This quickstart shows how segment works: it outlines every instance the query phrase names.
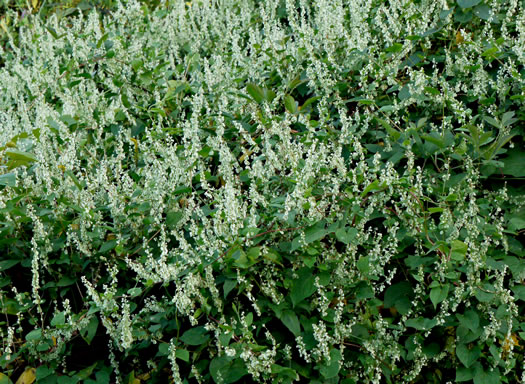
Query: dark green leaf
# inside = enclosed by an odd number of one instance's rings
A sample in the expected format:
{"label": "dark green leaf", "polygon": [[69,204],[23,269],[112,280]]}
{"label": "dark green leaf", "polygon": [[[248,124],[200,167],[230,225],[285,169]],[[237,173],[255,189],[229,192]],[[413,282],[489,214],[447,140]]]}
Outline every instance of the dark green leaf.
{"label": "dark green leaf", "polygon": [[65,324],[65,314],[64,312],[60,312],[56,314],[51,321],[51,324],[52,326],[63,325]]}
{"label": "dark green leaf", "polygon": [[284,101],[285,107],[288,112],[293,114],[296,113],[297,109],[297,107],[296,102],[292,96],[288,95],[286,95],[284,99]]}
{"label": "dark green leaf", "polygon": [[525,177],[525,151],[516,148],[508,151],[506,157],[500,160],[505,164],[502,170],[502,173],[516,177]]}
{"label": "dark green leaf", "polygon": [[465,258],[467,251],[468,248],[466,244],[461,241],[457,240],[453,240],[455,241],[452,241],[451,254],[450,256],[452,260],[461,261]]}
{"label": "dark green leaf", "polygon": [[408,100],[406,99],[410,98],[411,94],[407,85],[406,85],[399,91],[398,96],[401,101]]}
{"label": "dark green leaf", "polygon": [[335,377],[338,375],[340,368],[340,361],[343,357],[339,349],[333,348],[330,352],[330,362],[325,364],[321,365],[320,372],[322,376],[326,379],[330,379]]}
{"label": "dark green leaf", "polygon": [[229,293],[237,284],[237,280],[234,280],[226,279],[223,286],[224,294],[224,298],[226,298]]}
{"label": "dark green leaf", "polygon": [[479,317],[476,311],[470,309],[466,311],[465,310],[464,314],[458,314],[456,315],[458,319],[460,322],[460,324],[473,331],[474,332],[478,329],[479,325]]}
{"label": "dark green leaf", "polygon": [[33,341],[40,340],[42,337],[42,330],[40,329],[36,329],[32,331],[31,331],[26,335],[25,339],[28,341]]}
{"label": "dark green leaf", "polygon": [[305,230],[305,241],[307,244],[321,239],[325,236],[326,236],[327,232],[325,228],[325,220],[322,220],[310,227]]}
{"label": "dark green leaf", "polygon": [[77,281],[73,278],[68,276],[62,276],[58,282],[57,281],[56,286],[61,287],[69,286],[75,283]]}
{"label": "dark green leaf", "polygon": [[166,216],[166,225],[171,229],[175,229],[177,225],[182,218],[184,214],[180,211],[171,211],[173,212],[169,212]]}
{"label": "dark green leaf", "polygon": [[173,191],[173,195],[187,194],[192,192],[192,189],[189,187],[184,186],[180,186],[174,189],[176,190]]}
{"label": "dark green leaf", "polygon": [[321,98],[320,96],[315,96],[307,99],[300,108],[302,110],[303,110],[313,103]]}
{"label": "dark green leaf", "polygon": [[250,83],[246,86],[246,89],[248,93],[257,103],[261,104],[265,99],[265,95],[263,90],[258,86],[254,84]]}
{"label": "dark green leaf", "polygon": [[96,334],[99,323],[98,317],[96,316],[92,316],[89,322],[86,327],[79,331],[81,335],[88,345],[90,345],[92,341]]}
{"label": "dark green leaf", "polygon": [[273,374],[277,374],[279,378],[283,378],[291,380],[296,381],[300,378],[299,377],[297,373],[294,369],[282,366],[276,364],[272,364],[271,369],[271,373]]}
{"label": "dark green leaf", "polygon": [[33,154],[26,152],[18,150],[10,149],[12,150],[5,150],[4,154],[10,158],[10,159],[15,160],[19,160],[29,162],[33,162],[37,161],[37,159]]}
{"label": "dark green leaf", "polygon": [[[501,379],[501,375],[499,370],[497,366],[492,370],[488,370],[478,369],[474,377],[474,384],[499,384],[502,382]],[[507,382],[509,381],[504,381]]]}
{"label": "dark green leaf", "polygon": [[0,262],[0,272],[8,269],[14,266],[20,262],[22,260],[3,260],[1,261]]}
{"label": "dark green leaf", "polygon": [[395,307],[401,314],[407,314],[411,306],[411,298],[413,295],[413,288],[409,282],[404,281],[394,284],[386,289],[384,297],[384,306],[387,308]]}
{"label": "dark green leaf", "polygon": [[234,383],[240,379],[248,373],[248,372],[242,359],[226,356],[222,356],[218,357],[215,357],[211,362],[209,367],[210,373],[215,383],[219,383],[226,384]]}
{"label": "dark green leaf", "polygon": [[481,349],[477,346],[470,348],[466,345],[461,343],[456,346],[456,354],[458,358],[463,364],[467,368],[471,366],[478,358],[481,354]]}
{"label": "dark green leaf", "polygon": [[8,186],[11,187],[15,187],[16,185],[16,175],[13,173],[8,173],[0,175],[0,185]]}
{"label": "dark green leaf", "polygon": [[449,290],[449,286],[450,285],[446,284],[444,286],[440,286],[432,288],[430,294],[430,299],[434,306],[435,309],[439,303],[446,299]]}
{"label": "dark green leaf", "polygon": [[293,306],[294,306],[303,300],[311,296],[317,289],[314,284],[315,278],[313,274],[311,269],[307,268],[302,268],[298,273],[299,279],[293,281],[293,285],[291,291],[290,296]]}
{"label": "dark green leaf", "polygon": [[407,327],[411,327],[416,329],[419,330],[428,330],[432,328],[437,324],[437,320],[435,319],[421,318],[417,318],[415,319],[408,319],[405,323]]}
{"label": "dark green leaf", "polygon": [[484,20],[489,20],[489,19],[491,15],[491,10],[489,6],[485,4],[480,4],[474,8],[473,13],[478,17]]}
{"label": "dark green leaf", "polygon": [[472,380],[474,376],[474,371],[473,367],[468,368],[466,367],[461,366],[461,367],[456,368],[456,382],[460,382]]}
{"label": "dark green leaf", "polygon": [[395,43],[384,50],[387,52],[396,53],[401,51],[403,47],[403,45],[399,43]]}
{"label": "dark green leaf", "polygon": [[335,233],[337,239],[345,244],[349,244],[354,240],[357,235],[358,230],[354,227],[351,227],[347,228],[339,228]]}
{"label": "dark green leaf", "polygon": [[462,8],[464,9],[473,7],[481,3],[481,0],[457,0],[457,4]]}
{"label": "dark green leaf", "polygon": [[111,250],[115,248],[117,244],[117,240],[111,240],[104,242],[101,246],[98,253],[106,253]]}
{"label": "dark green leaf", "polygon": [[184,361],[189,362],[190,357],[189,355],[189,351],[185,349],[177,348],[175,353],[176,357]]}
{"label": "dark green leaf", "polygon": [[297,316],[293,311],[289,310],[286,310],[281,313],[280,319],[284,324],[294,335],[295,336],[299,336],[301,331],[300,329],[300,325],[299,320]]}
{"label": "dark green leaf", "polygon": [[203,344],[209,340],[210,336],[205,334],[208,332],[203,326],[199,326],[190,329],[183,334],[179,339],[188,345],[199,345]]}

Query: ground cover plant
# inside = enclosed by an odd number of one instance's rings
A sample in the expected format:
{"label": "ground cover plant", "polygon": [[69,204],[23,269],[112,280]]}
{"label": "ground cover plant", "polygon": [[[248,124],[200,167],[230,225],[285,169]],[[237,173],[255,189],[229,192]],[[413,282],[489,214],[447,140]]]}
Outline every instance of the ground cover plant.
{"label": "ground cover plant", "polygon": [[315,0],[181,0],[152,2],[4,2],[0,7],[0,383],[157,383],[311,382],[316,383],[516,383],[524,381],[525,271],[523,236],[525,228],[525,4],[515,0]]}

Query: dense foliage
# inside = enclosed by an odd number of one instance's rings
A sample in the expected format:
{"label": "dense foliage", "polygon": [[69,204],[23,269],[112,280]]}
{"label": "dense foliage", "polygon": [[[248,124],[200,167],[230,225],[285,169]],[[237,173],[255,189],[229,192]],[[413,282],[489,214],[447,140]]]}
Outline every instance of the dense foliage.
{"label": "dense foliage", "polygon": [[383,383],[516,383],[524,380],[525,308],[525,182],[525,3],[517,0],[220,0],[164,1],[146,4],[133,0],[94,7],[87,0],[64,7],[27,1],[25,8],[4,4],[0,20],[0,295],[1,383],[26,375],[39,383],[242,382]]}

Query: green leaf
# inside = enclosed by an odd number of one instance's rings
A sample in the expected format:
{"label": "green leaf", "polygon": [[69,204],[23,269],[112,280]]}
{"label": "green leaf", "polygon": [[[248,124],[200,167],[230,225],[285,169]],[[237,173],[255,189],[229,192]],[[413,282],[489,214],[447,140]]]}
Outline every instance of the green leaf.
{"label": "green leaf", "polygon": [[484,20],[489,20],[491,16],[491,9],[488,5],[484,4],[480,4],[474,8],[473,13],[478,17]]}
{"label": "green leaf", "polygon": [[337,239],[345,244],[349,244],[354,240],[357,235],[358,230],[354,227],[349,227],[347,228],[340,228],[336,230],[335,234]]}
{"label": "green leaf", "polygon": [[11,173],[8,173],[0,175],[0,185],[8,186],[11,187],[15,187],[16,185],[16,176],[14,173],[10,172]]}
{"label": "green leaf", "polygon": [[234,265],[238,267],[238,268],[245,269],[250,267],[250,266],[254,264],[248,258],[246,254],[243,250],[239,249],[237,249],[232,253],[231,257],[234,261]]}
{"label": "green leaf", "polygon": [[74,377],[79,379],[80,380],[85,380],[89,377],[90,377],[96,367],[98,363],[99,362],[95,362],[94,364],[84,369],[83,369],[74,375]]}
{"label": "green leaf", "polygon": [[450,256],[452,260],[461,261],[465,258],[467,251],[468,248],[466,244],[461,241],[457,240],[453,240],[455,241],[452,241],[451,254]]}
{"label": "green leaf", "polygon": [[461,367],[456,368],[456,382],[460,382],[472,380],[474,376],[474,369],[461,366]]}
{"label": "green leaf", "polygon": [[482,288],[477,288],[475,292],[475,296],[480,302],[485,303],[491,302],[494,299],[495,295],[492,291],[494,290],[494,287],[489,284],[484,284],[483,290]]}
{"label": "green leaf", "polygon": [[190,329],[183,334],[179,339],[188,345],[201,345],[209,340],[210,336],[205,334],[208,332],[203,326],[199,326]]}
{"label": "green leaf", "polygon": [[179,211],[171,211],[173,212],[169,212],[166,216],[166,225],[171,229],[175,229],[177,224],[179,223],[183,216],[183,212]]}
{"label": "green leaf", "polygon": [[431,94],[432,95],[439,95],[440,93],[441,92],[437,89],[429,86],[425,87],[424,88],[424,89],[426,92]]}
{"label": "green leaf", "polygon": [[481,0],[457,0],[457,4],[462,8],[464,9],[473,7],[481,3]]}
{"label": "green leaf", "polygon": [[384,303],[383,303],[386,308],[390,308],[394,307],[398,310],[400,314],[406,314],[410,309],[411,305],[411,299],[413,295],[413,287],[409,282],[403,281],[398,283],[394,284],[387,288],[385,292],[384,299]]}
{"label": "green leaf", "polygon": [[51,321],[51,324],[52,326],[63,325],[65,324],[65,314],[64,312],[60,312],[56,314]]}
{"label": "green leaf", "polygon": [[284,99],[285,108],[289,113],[294,114],[297,112],[297,106],[296,102],[292,96],[288,95],[286,95]]}
{"label": "green leaf", "polygon": [[383,126],[389,135],[391,137],[396,141],[400,138],[401,134],[400,132],[395,129],[385,120],[378,118],[376,118],[379,123]]}
{"label": "green leaf", "polygon": [[516,209],[515,211],[507,213],[504,218],[508,220],[508,228],[509,230],[514,232],[519,231],[525,228],[525,208],[521,208],[523,209]]}
{"label": "green leaf", "polygon": [[28,341],[33,341],[40,340],[42,337],[42,330],[40,329],[35,329],[27,334],[25,338]]}
{"label": "green leaf", "polygon": [[0,384],[13,384],[9,377],[3,373],[0,373]]}
{"label": "green leaf", "polygon": [[499,370],[497,366],[493,370],[489,370],[485,371],[482,369],[478,369],[474,377],[474,384],[500,384],[501,382],[501,375]]}
{"label": "green leaf", "polygon": [[294,335],[295,336],[299,336],[301,331],[300,328],[300,323],[298,318],[296,314],[291,310],[286,310],[281,313],[280,319],[283,323]]}
{"label": "green leaf", "polygon": [[[294,381],[300,380],[299,379],[299,377],[297,373],[294,369],[282,366],[276,364],[272,364],[271,369],[271,373],[273,374],[277,374],[279,379],[280,378],[288,379]],[[286,382],[291,382],[289,381],[283,381]]]}
{"label": "green leaf", "polygon": [[10,149],[12,150],[5,150],[4,154],[10,158],[10,159],[28,162],[33,162],[37,161],[37,159],[33,154],[26,152],[18,150]]}
{"label": "green leaf", "polygon": [[510,175],[516,177],[525,177],[525,151],[517,148],[513,148],[507,152],[507,157],[499,160],[505,164],[501,172],[506,175]]}
{"label": "green leaf", "polygon": [[310,227],[305,230],[305,241],[307,244],[321,239],[328,234],[325,228],[325,220],[321,220],[314,225]]}
{"label": "green leaf", "polygon": [[132,298],[135,297],[139,296],[142,292],[142,289],[141,289],[137,287],[133,288],[130,288],[127,292]]}
{"label": "green leaf", "polygon": [[435,309],[439,303],[446,299],[449,290],[449,286],[450,285],[446,284],[443,286],[436,287],[431,289],[430,296],[431,301],[433,304]]}
{"label": "green leaf", "polygon": [[176,188],[175,189],[172,193],[174,195],[187,194],[192,192],[192,190],[190,187],[184,186],[180,186]]}
{"label": "green leaf", "polygon": [[299,278],[293,281],[293,285],[291,289],[290,296],[293,306],[294,306],[303,300],[311,296],[317,289],[314,284],[315,278],[310,268],[304,268],[298,271]]}
{"label": "green leaf", "polygon": [[443,149],[446,147],[445,144],[445,140],[443,137],[439,136],[439,134],[434,133],[430,135],[421,135],[421,138],[435,145],[441,149]]}
{"label": "green leaf", "polygon": [[55,29],[53,27],[45,26],[45,27],[55,40],[59,38],[58,34],[57,34]]}
{"label": "green leaf", "polygon": [[247,84],[246,89],[248,93],[257,103],[262,104],[265,99],[265,95],[262,89],[258,86],[252,83],[248,83],[250,84]]}
{"label": "green leaf", "polygon": [[456,314],[456,316],[460,322],[460,324],[474,332],[478,329],[480,321],[479,317],[476,311],[470,309],[466,311],[465,310],[464,314]]}
{"label": "green leaf", "polygon": [[215,357],[211,362],[209,367],[210,373],[215,383],[229,384],[235,382],[239,380],[244,376],[248,374],[248,372],[242,359],[226,356],[222,356],[218,357]]}
{"label": "green leaf", "polygon": [[360,272],[364,275],[367,276],[370,269],[369,258],[369,256],[362,256],[358,259],[357,263],[357,267]]}
{"label": "green leaf", "polygon": [[330,351],[330,361],[326,364],[321,365],[320,372],[322,376],[326,379],[330,379],[335,377],[338,375],[340,368],[340,361],[342,357],[341,351],[335,348]]}
{"label": "green leaf", "polygon": [[14,266],[19,263],[20,263],[21,260],[3,260],[1,261],[0,262],[0,272],[1,272],[10,268]]}
{"label": "green leaf", "polygon": [[315,96],[307,99],[300,108],[302,110],[303,110],[313,103],[321,98],[320,96]]}
{"label": "green leaf", "polygon": [[410,98],[411,94],[407,85],[406,85],[399,91],[398,96],[401,101],[408,100],[406,99]]}
{"label": "green leaf", "polygon": [[80,333],[82,337],[86,342],[89,346],[96,334],[99,323],[98,317],[96,316],[92,316],[89,322],[86,327],[80,330]]}
{"label": "green leaf", "polygon": [[75,283],[77,281],[73,278],[68,276],[62,276],[56,284],[57,287],[62,287],[69,286]]}
{"label": "green leaf", "polygon": [[461,343],[456,346],[456,354],[458,358],[463,364],[467,368],[471,366],[478,358],[481,354],[481,349],[477,346],[470,348],[466,345]]}
{"label": "green leaf", "polygon": [[375,180],[366,187],[363,191],[361,195],[362,199],[363,198],[370,192],[377,191],[381,191],[385,189],[386,187],[386,183],[384,183],[384,182],[380,184],[379,180]]}
{"label": "green leaf", "polygon": [[387,52],[396,53],[401,51],[403,47],[403,44],[397,43],[395,43],[384,50]]}
{"label": "green leaf", "polygon": [[170,345],[167,343],[160,343],[158,347],[158,351],[157,356],[168,356],[170,352],[169,351]]}
{"label": "green leaf", "polygon": [[237,280],[234,280],[226,279],[223,286],[224,294],[224,298],[226,298],[229,293],[237,284]]}
{"label": "green leaf", "polygon": [[139,59],[135,59],[131,61],[131,65],[134,70],[134,71],[138,71],[139,69],[143,67],[144,63],[143,60]]}
{"label": "green leaf", "polygon": [[175,353],[176,357],[186,362],[189,362],[190,357],[189,355],[189,351],[185,349],[183,349],[177,348]]}
{"label": "green leaf", "polygon": [[42,365],[36,369],[35,376],[35,377],[38,383],[39,381],[55,373],[55,371],[44,365]]}
{"label": "green leaf", "polygon": [[106,253],[111,250],[112,250],[116,247],[117,243],[117,241],[115,238],[114,240],[110,240],[103,243],[100,248],[98,252],[101,253]]}
{"label": "green leaf", "polygon": [[405,324],[407,327],[411,327],[416,329],[419,330],[429,330],[434,327],[437,323],[437,319],[420,318],[422,317],[414,319],[408,319]]}

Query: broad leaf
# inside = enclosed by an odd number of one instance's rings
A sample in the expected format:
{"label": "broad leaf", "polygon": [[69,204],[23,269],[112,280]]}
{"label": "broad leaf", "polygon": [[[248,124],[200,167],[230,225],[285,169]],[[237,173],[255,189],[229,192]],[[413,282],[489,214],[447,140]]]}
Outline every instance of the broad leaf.
{"label": "broad leaf", "polygon": [[300,323],[298,318],[294,311],[288,310],[286,310],[282,312],[280,319],[283,323],[294,335],[295,336],[299,336],[301,331],[300,327]]}
{"label": "broad leaf", "polygon": [[179,339],[188,345],[201,345],[209,340],[210,336],[205,334],[208,332],[203,326],[199,326],[190,329],[183,334]]}
{"label": "broad leaf", "polygon": [[321,365],[320,370],[321,375],[326,379],[330,379],[335,377],[338,375],[340,368],[340,361],[343,357],[339,349],[333,348],[330,352],[330,362],[324,363],[326,364]]}
{"label": "broad leaf", "polygon": [[229,384],[236,382],[248,373],[245,365],[243,360],[239,358],[232,357],[226,356],[222,356],[218,357],[215,357],[211,362],[209,367],[210,373],[215,383]]}
{"label": "broad leaf", "polygon": [[467,368],[471,366],[478,358],[481,354],[481,349],[477,346],[470,348],[466,345],[461,343],[456,346],[456,354],[458,358],[463,364]]}
{"label": "broad leaf", "polygon": [[473,7],[481,3],[481,0],[457,0],[457,4],[462,8],[464,9]]}
{"label": "broad leaf", "polygon": [[288,95],[286,97],[285,95],[284,101],[285,107],[288,112],[293,114],[296,113],[297,109],[297,107],[296,102],[292,96]]}
{"label": "broad leaf", "polygon": [[8,186],[11,187],[15,187],[16,185],[16,176],[14,173],[10,172],[2,175],[0,175],[0,185]]}
{"label": "broad leaf", "polygon": [[265,99],[265,95],[263,90],[258,86],[254,84],[251,83],[246,86],[246,89],[248,93],[257,103],[261,104]]}
{"label": "broad leaf", "polygon": [[316,291],[315,283],[315,278],[310,268],[304,268],[299,271],[299,279],[293,281],[293,285],[291,291],[290,296],[293,306],[294,306],[303,300],[309,297]]}

